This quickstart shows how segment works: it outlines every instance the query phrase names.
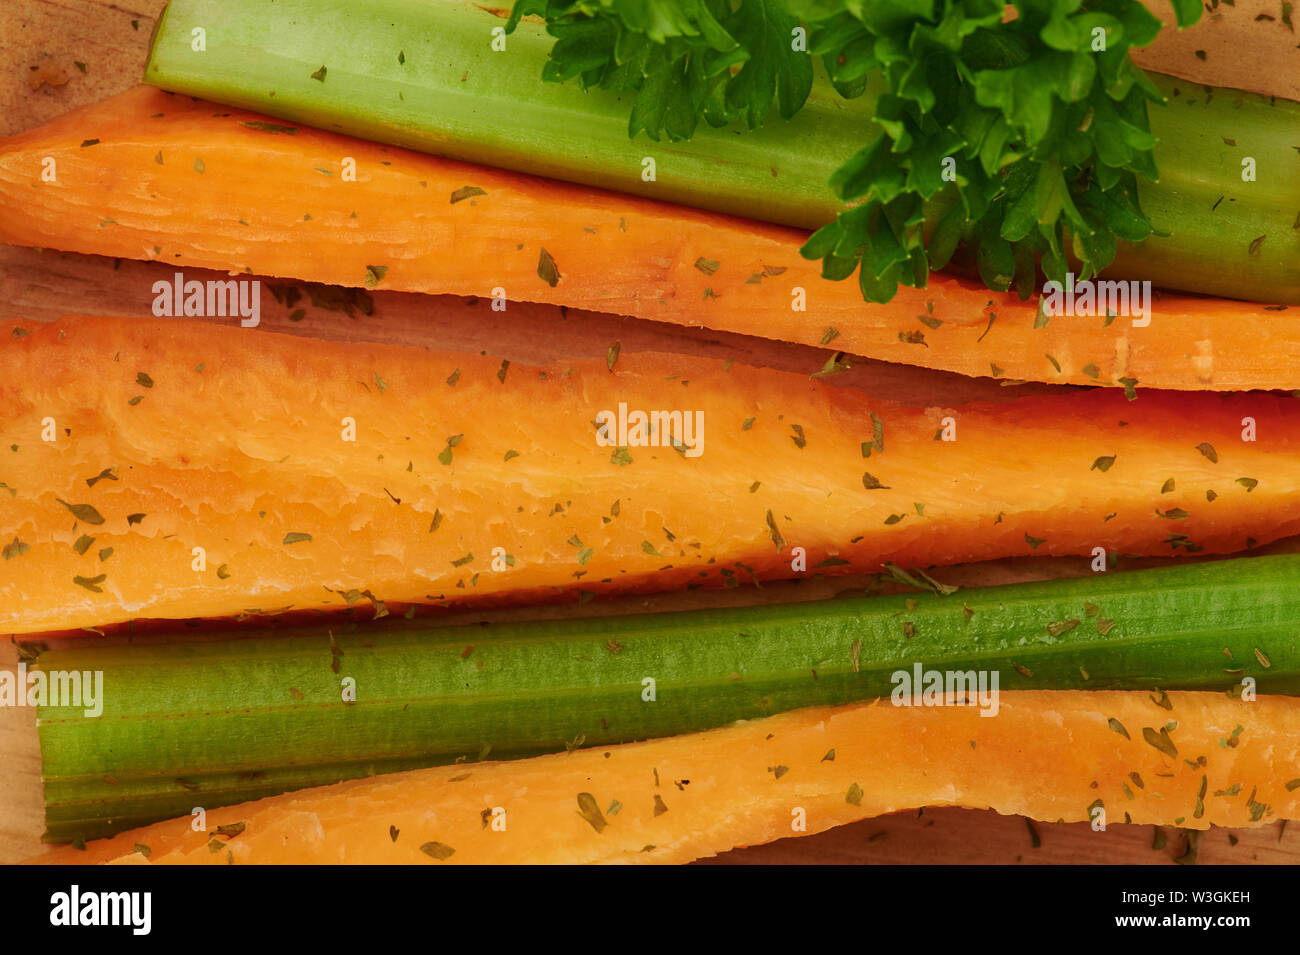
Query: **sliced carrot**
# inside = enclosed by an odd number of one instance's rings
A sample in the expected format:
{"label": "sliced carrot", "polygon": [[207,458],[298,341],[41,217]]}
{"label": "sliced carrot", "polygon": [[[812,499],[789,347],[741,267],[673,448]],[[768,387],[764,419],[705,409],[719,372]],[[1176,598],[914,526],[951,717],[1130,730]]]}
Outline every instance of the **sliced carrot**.
{"label": "sliced carrot", "polygon": [[1217,390],[1300,387],[1300,325],[1286,308],[1170,294],[1153,301],[1149,327],[1134,327],[1129,318],[1056,316],[1043,325],[1036,303],[989,291],[975,282],[936,274],[927,289],[902,289],[890,305],[864,304],[855,282],[830,282],[796,252],[806,235],[793,230],[380,146],[140,87],[0,143],[0,241],[51,248],[348,285],[542,302],[756,335],[971,375],[1051,382]]}
{"label": "sliced carrot", "polygon": [[64,846],[32,861],[48,863],[152,862],[157,863],[524,863],[685,862],[737,847],[815,832],[876,815],[928,806],[962,806],[1098,826],[1128,822],[1205,829],[1212,825],[1246,827],[1300,815],[1300,700],[1281,696],[1245,702],[1215,693],[1177,693],[1161,698],[1142,692],[1022,691],[1002,694],[997,716],[986,719],[972,706],[896,707],[889,702],[802,710],[701,733],[517,761],[439,767],[307,790],[208,812],[205,831],[194,831],[190,816],[89,843],[84,851]]}
{"label": "sliced carrot", "polygon": [[[401,346],[324,342],[209,323],[96,318],[32,325],[0,323],[0,404],[6,412],[0,451],[0,633],[95,626],[140,617],[193,617],[340,606],[363,590],[394,602],[457,602],[490,595],[585,598],[599,591],[747,585],[754,580],[839,572],[877,572],[884,561],[923,566],[1006,556],[1229,553],[1300,532],[1300,401],[1264,393],[1232,395],[1144,393],[1134,402],[1106,388],[951,408],[914,408],[781,372],[683,356],[632,353],[535,369],[490,358]],[[683,411],[702,431],[658,436],[662,446],[601,446],[594,420],[622,405],[631,411]],[[1258,440],[1241,440],[1248,419]]]}

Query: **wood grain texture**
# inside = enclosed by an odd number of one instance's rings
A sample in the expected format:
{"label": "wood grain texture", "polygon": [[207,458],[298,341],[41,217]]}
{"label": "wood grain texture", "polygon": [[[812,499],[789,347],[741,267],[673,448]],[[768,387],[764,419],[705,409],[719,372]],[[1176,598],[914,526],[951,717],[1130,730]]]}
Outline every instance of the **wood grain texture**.
{"label": "wood grain texture", "polygon": [[[377,292],[371,315],[308,306],[299,322],[267,297],[262,329],[340,340],[382,341],[494,354],[524,363],[601,354],[615,340],[627,351],[658,350],[732,358],[742,362],[810,374],[827,359],[824,351],[739,336],[537,306],[513,306],[509,319],[461,299]],[[883,817],[816,835],[725,853],[712,864],[905,863],[1108,863],[1169,864],[1186,854],[1186,834],[1167,829],[1164,849],[1153,849],[1153,827],[1114,825],[1100,834],[1081,824],[1033,824],[1041,845],[1035,849],[1025,819],[988,812],[945,809]],[[165,3],[155,0],[113,4],[97,0],[9,0],[0,7],[0,135],[14,134],[80,105],[98,101],[135,85],[142,71],[151,29]],[[1299,38],[1282,22],[1280,5],[1270,0],[1237,0],[1236,7],[1218,6],[1202,24],[1179,35],[1170,31],[1137,58],[1143,66],[1202,81],[1300,100]],[[0,246],[0,316],[45,321],[70,313],[125,315],[148,313],[152,281],[168,271],[165,266]],[[24,708],[0,708],[0,862],[13,862],[39,852],[43,817],[34,711]],[[948,405],[970,400],[1002,400],[1051,387],[1002,388],[993,382],[864,360],[832,382],[838,386],[885,388],[903,400]],[[1231,833],[1215,829],[1200,838],[1197,856],[1201,863],[1294,863],[1300,860],[1300,834],[1279,825]],[[968,586],[1087,573],[1083,560],[1028,560],[964,566],[945,571],[945,581]],[[852,577],[709,595],[712,604],[824,598],[859,585]],[[697,607],[701,598],[693,594],[668,594],[589,606],[586,613]],[[562,608],[531,608],[519,611],[477,612],[470,619],[514,619],[573,612]],[[12,668],[18,659],[13,645],[1,644],[0,667]],[[1167,0],[1150,0],[1156,15],[1171,21]],[[1300,551],[1300,539],[1270,549]]]}
{"label": "wood grain texture", "polygon": [[[1279,0],[1234,0],[1202,0],[1207,9],[1198,23],[1182,31],[1167,29],[1148,47],[1134,52],[1133,60],[1145,69],[1166,73],[1207,85],[1236,88],[1265,95],[1300,101],[1300,34],[1295,26],[1300,10],[1293,11],[1289,25],[1283,18],[1288,5]],[[1175,23],[1170,0],[1143,0],[1144,4],[1166,24]]]}

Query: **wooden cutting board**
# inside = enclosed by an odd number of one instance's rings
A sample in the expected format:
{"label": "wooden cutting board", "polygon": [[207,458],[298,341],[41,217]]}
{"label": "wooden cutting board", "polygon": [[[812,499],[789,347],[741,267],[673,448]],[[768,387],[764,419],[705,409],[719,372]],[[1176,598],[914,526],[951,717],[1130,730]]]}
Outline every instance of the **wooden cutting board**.
{"label": "wooden cutting board", "polygon": [[[462,299],[378,292],[373,315],[359,317],[313,307],[302,320],[290,322],[287,309],[265,309],[261,329],[329,339],[379,341],[494,354],[517,362],[540,363],[567,357],[602,356],[609,342],[620,341],[623,351],[668,351],[714,356],[806,374],[822,368],[826,352],[741,336],[538,306],[517,307],[484,323]],[[874,819],[815,835],[727,853],[711,862],[762,864],[817,863],[1086,863],[1169,864],[1176,859],[1190,862],[1188,834],[1168,829],[1158,850],[1154,827],[1115,825],[1097,834],[1086,824],[1029,823],[1021,817],[961,809],[933,809]],[[15,134],[78,106],[99,101],[138,83],[162,0],[138,0],[119,5],[100,0],[8,0],[0,10],[0,136]],[[1201,81],[1300,100],[1300,40],[1281,19],[1281,4],[1272,0],[1237,0],[1236,6],[1216,6],[1203,23],[1181,34],[1168,34],[1138,58],[1143,66]],[[0,245],[0,317],[48,321],[65,314],[148,315],[152,283],[164,266]],[[0,709],[0,862],[14,862],[39,852],[44,819],[34,712],[27,709]],[[971,400],[1002,400],[1056,388],[1045,385],[1006,390],[993,382],[866,360],[833,381],[839,386],[884,389],[899,401],[950,406]],[[843,578],[766,586],[763,591],[673,594],[589,604],[586,613],[662,610],[728,603],[825,598],[863,584],[861,579]],[[1254,830],[1212,830],[1191,841],[1197,862],[1292,864],[1300,860],[1300,828],[1278,824]],[[948,569],[944,579],[964,587],[1087,573],[1083,560],[1016,559]],[[569,607],[468,614],[467,619],[508,619],[573,613]],[[16,665],[16,647],[0,643],[0,668]],[[1154,13],[1172,22],[1167,0],[1150,0]],[[1269,551],[1300,551],[1299,538],[1277,544]]]}

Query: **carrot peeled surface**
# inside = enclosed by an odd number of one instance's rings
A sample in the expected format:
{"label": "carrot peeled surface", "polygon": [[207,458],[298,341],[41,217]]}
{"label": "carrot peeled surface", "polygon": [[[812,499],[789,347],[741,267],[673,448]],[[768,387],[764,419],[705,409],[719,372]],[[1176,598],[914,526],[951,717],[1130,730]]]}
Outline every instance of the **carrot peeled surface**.
{"label": "carrot peeled surface", "polygon": [[1300,388],[1300,368],[1289,358],[1300,350],[1300,327],[1285,307],[1167,294],[1147,303],[1150,325],[1137,328],[1130,317],[1056,315],[1045,322],[1036,303],[989,291],[974,281],[936,274],[926,289],[903,288],[889,305],[865,304],[855,283],[826,281],[796,250],[807,236],[795,230],[408,152],[140,87],[0,142],[0,242],[90,253],[331,283],[549,303],[836,348],[845,352],[972,375],[1060,383],[1190,389]]}
{"label": "carrot peeled surface", "polygon": [[[206,323],[98,318],[0,326],[0,398],[7,416],[0,454],[1,632],[26,633],[155,617],[182,618],[342,606],[362,592],[394,602],[456,602],[487,595],[588,598],[596,592],[727,586],[812,573],[877,572],[884,561],[925,566],[1007,556],[1053,555],[1230,553],[1300,532],[1300,400],[1263,393],[1224,395],[1144,393],[1135,401],[1105,389],[946,408],[915,408],[782,372],[683,356],[630,354],[531,368],[488,357],[375,344],[340,344]],[[594,421],[626,409],[679,411],[702,427],[658,436],[664,446],[601,446]],[[1241,440],[1247,418],[1257,440]]]}
{"label": "carrot peeled surface", "polygon": [[696,734],[514,761],[449,766],[354,781],[209,811],[201,833],[190,815],[89,843],[84,850],[62,847],[31,860],[46,863],[519,863],[682,862],[801,833],[792,823],[804,819],[808,834],[872,816],[929,806],[983,807],[1049,821],[1174,825],[1192,829],[1263,824],[1300,815],[1300,699],[1273,696],[1246,702],[1217,693],[1171,693],[1161,699],[1145,692],[1021,691],[1002,693],[998,716],[986,719],[970,706],[894,707],[889,701],[796,711]]}

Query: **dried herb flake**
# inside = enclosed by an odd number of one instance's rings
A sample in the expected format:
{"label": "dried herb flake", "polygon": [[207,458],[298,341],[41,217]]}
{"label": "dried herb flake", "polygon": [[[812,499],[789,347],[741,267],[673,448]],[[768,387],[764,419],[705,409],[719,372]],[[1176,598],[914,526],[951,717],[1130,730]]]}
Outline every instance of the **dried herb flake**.
{"label": "dried herb flake", "polygon": [[464,200],[487,195],[486,191],[478,186],[467,185],[454,190],[450,195],[450,204],[455,204]]}

